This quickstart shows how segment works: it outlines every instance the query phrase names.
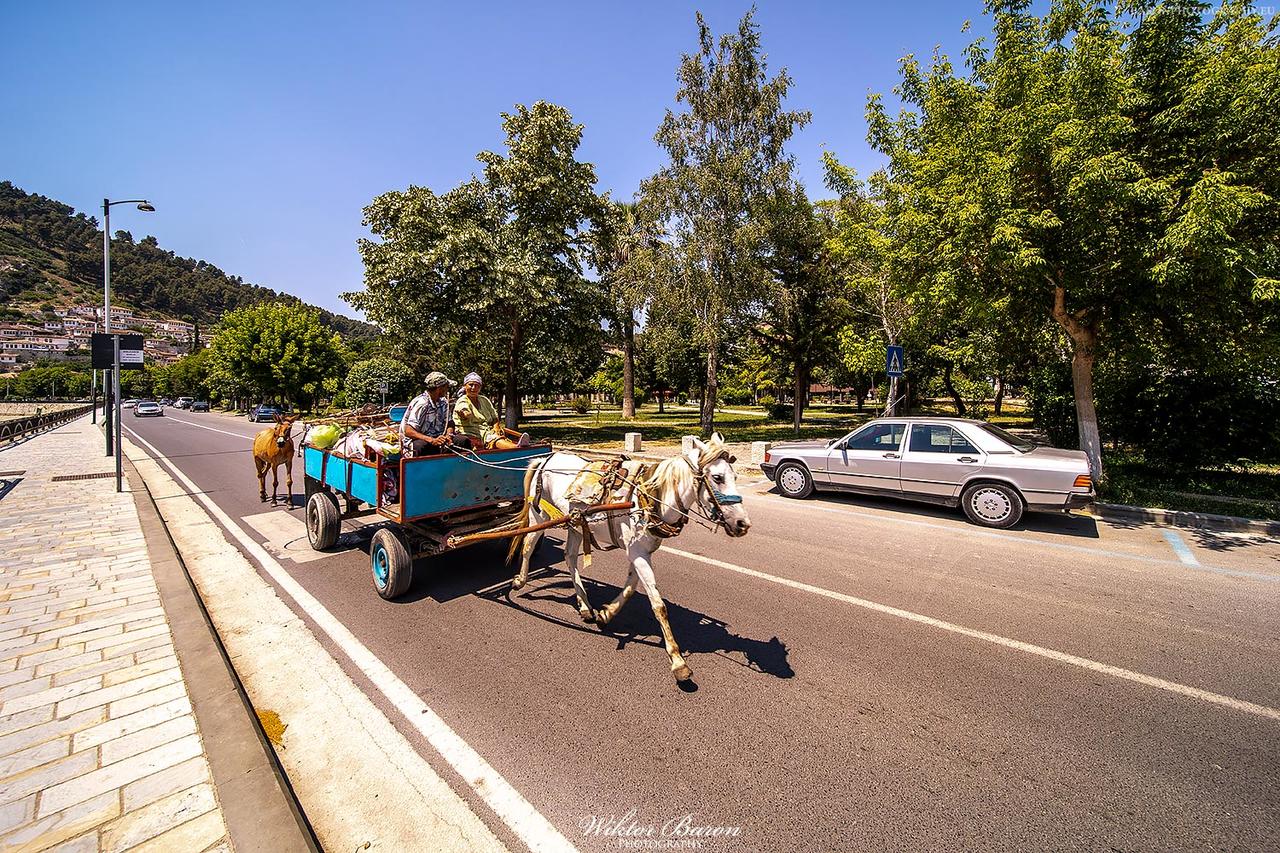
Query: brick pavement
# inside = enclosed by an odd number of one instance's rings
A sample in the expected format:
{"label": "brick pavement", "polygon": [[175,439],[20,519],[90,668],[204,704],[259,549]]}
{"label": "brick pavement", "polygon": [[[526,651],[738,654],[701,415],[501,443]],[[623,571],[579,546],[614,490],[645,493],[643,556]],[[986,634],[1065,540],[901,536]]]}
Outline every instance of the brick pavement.
{"label": "brick pavement", "polygon": [[0,850],[13,851],[231,850],[226,827],[152,570],[131,492],[115,493],[114,478],[52,483],[53,476],[113,472],[112,460],[104,456],[102,434],[86,417],[0,451],[0,471],[25,470],[11,490],[0,481],[0,725]]}

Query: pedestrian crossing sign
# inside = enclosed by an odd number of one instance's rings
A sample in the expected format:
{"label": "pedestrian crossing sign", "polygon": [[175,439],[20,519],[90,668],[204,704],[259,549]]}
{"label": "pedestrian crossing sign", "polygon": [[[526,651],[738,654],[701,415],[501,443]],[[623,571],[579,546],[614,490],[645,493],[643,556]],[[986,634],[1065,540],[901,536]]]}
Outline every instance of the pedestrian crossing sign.
{"label": "pedestrian crossing sign", "polygon": [[901,377],[904,372],[904,348],[901,346],[890,345],[887,347],[886,362],[886,372],[889,377]]}

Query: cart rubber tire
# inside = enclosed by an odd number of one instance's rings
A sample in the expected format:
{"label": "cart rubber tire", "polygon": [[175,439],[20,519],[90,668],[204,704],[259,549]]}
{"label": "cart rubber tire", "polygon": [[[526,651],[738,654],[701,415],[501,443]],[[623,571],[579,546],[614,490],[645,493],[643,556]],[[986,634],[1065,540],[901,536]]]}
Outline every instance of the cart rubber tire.
{"label": "cart rubber tire", "polygon": [[781,494],[790,498],[800,499],[807,498],[814,490],[812,475],[804,465],[794,462],[788,462],[780,466],[775,473],[775,481]]}
{"label": "cart rubber tire", "polygon": [[382,598],[392,600],[407,591],[412,582],[412,558],[400,535],[388,528],[382,528],[375,533],[371,541],[370,552],[371,565],[375,588]]}
{"label": "cart rubber tire", "polygon": [[1025,505],[1023,499],[1016,489],[1004,484],[995,482],[979,482],[967,487],[962,494],[961,505],[966,515],[971,522],[981,526],[999,529],[1006,529],[1018,523],[1024,513]]}
{"label": "cart rubber tire", "polygon": [[312,494],[307,503],[305,514],[305,524],[309,542],[313,550],[324,551],[333,547],[339,537],[340,529],[339,509],[331,495],[326,492],[319,491]]}

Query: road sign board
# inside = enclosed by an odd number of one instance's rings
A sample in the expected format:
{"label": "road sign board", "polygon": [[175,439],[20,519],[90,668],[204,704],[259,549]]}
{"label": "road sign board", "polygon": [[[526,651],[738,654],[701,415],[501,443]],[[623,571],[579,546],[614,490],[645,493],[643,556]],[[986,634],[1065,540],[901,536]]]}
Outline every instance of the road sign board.
{"label": "road sign board", "polygon": [[900,377],[904,374],[905,356],[904,349],[902,346],[890,345],[887,348],[886,359],[886,372],[889,377]]}
{"label": "road sign board", "polygon": [[[120,369],[139,370],[143,368],[144,335],[124,334],[118,336],[120,340]],[[118,335],[104,333],[93,333],[91,340],[91,369],[111,369],[113,365],[113,338]]]}

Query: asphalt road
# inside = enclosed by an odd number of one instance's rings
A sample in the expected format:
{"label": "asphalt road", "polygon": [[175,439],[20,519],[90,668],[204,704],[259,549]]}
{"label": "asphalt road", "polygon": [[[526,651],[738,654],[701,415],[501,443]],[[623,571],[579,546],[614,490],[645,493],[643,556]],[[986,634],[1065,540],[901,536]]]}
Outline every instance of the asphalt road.
{"label": "asphalt road", "polygon": [[[259,502],[249,447],[255,426],[229,416],[171,411],[163,419],[126,418],[124,426],[147,441],[280,558],[280,563],[581,850],[619,849],[618,838],[590,831],[612,816],[626,826],[661,826],[691,813],[690,825],[735,828],[739,834],[699,839],[703,850],[1056,849],[1277,849],[1280,835],[1280,542],[1259,537],[1105,524],[1083,516],[1033,516],[1012,532],[981,531],[952,512],[897,502],[823,497],[797,502],[755,488],[745,500],[754,528],[738,541],[692,527],[655,556],[655,569],[679,641],[690,657],[697,689],[681,691],[672,679],[648,602],[638,595],[604,631],[578,621],[567,576],[547,573],[517,594],[476,592],[506,578],[500,545],[484,545],[418,563],[413,587],[403,601],[385,603],[373,590],[366,551],[368,534],[344,533],[341,553],[295,563],[299,543],[269,534],[276,517]],[[518,842],[411,728],[401,730],[513,848]],[[597,604],[612,598],[626,570],[618,554],[597,554],[588,588]],[[535,566],[558,563],[559,543],[545,538]],[[361,686],[369,684],[345,657],[336,655]],[[301,464],[293,488],[301,504]]]}

